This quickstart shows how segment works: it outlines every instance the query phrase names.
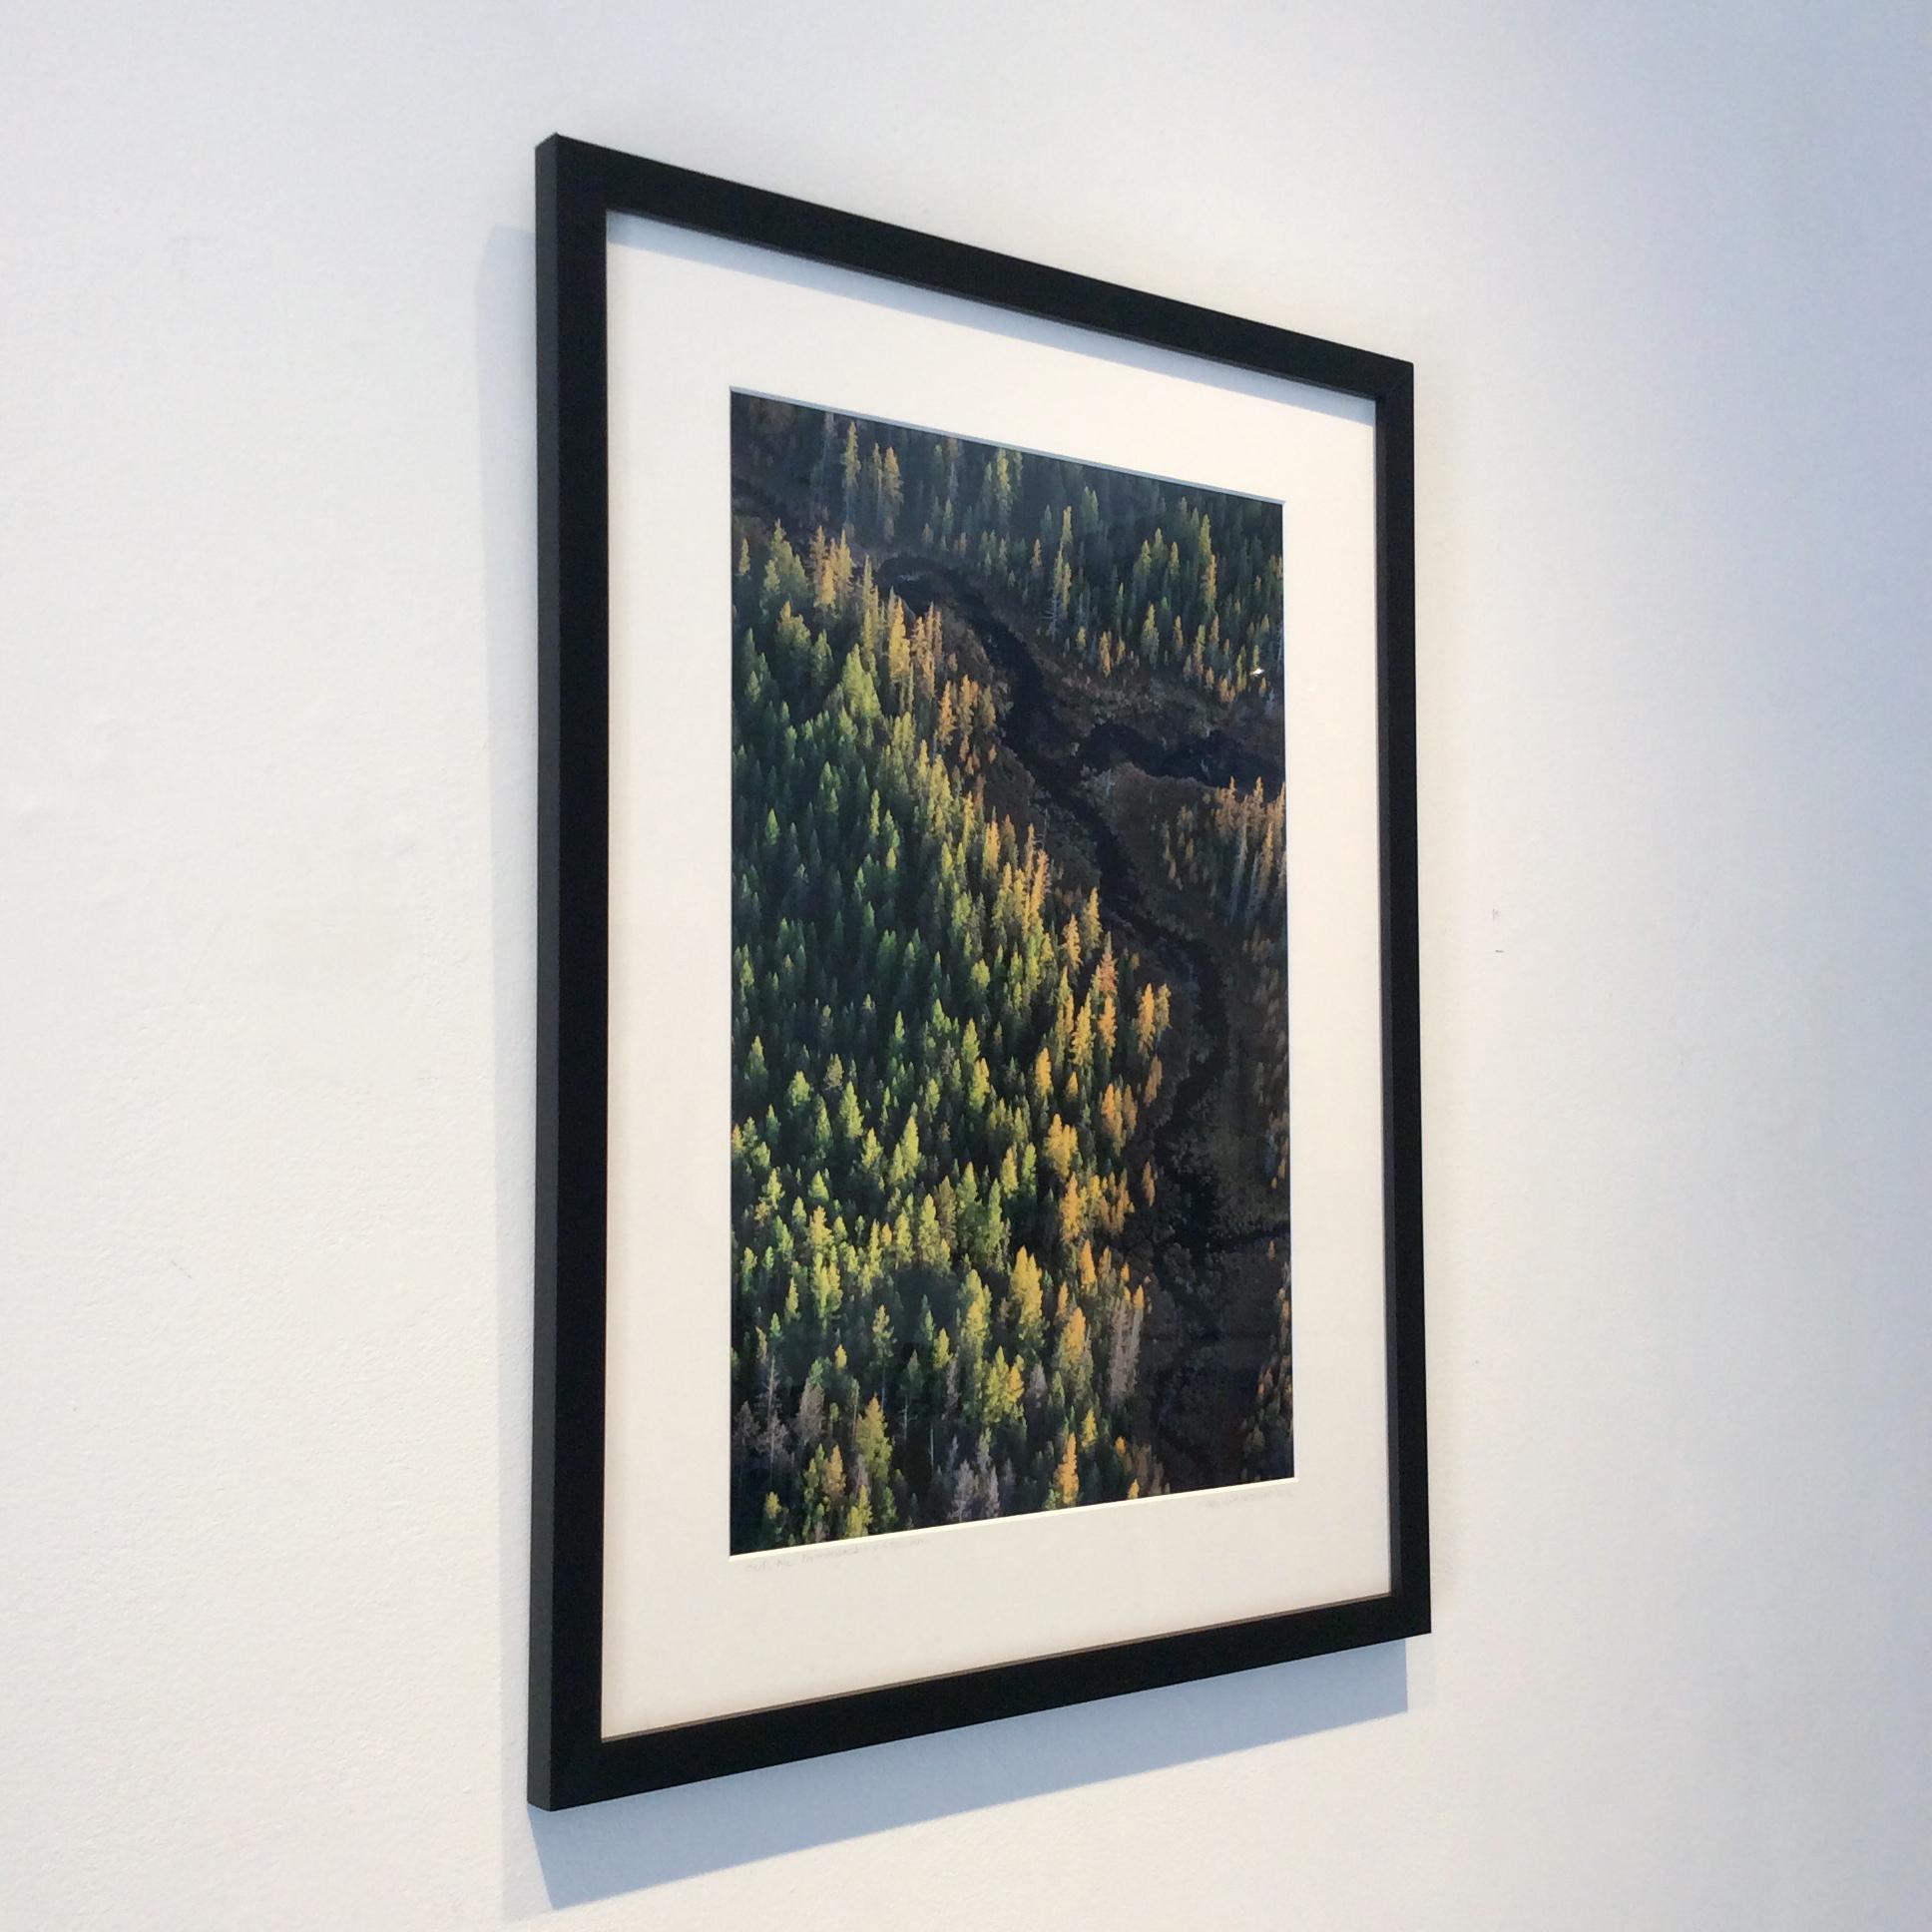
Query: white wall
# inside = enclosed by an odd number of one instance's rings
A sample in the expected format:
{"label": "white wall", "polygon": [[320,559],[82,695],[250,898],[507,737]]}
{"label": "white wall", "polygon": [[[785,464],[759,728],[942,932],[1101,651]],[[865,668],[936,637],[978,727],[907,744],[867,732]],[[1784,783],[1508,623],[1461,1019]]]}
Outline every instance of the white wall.
{"label": "white wall", "polygon": [[[860,8],[424,4],[28,6],[0,20],[0,1214],[7,1264],[0,1374],[0,1922],[24,1927],[494,1927],[569,1906],[582,1927],[1763,1928],[1918,1927],[1932,1874],[1927,1022],[1932,445],[1932,40],[1921,5],[1379,6]],[[521,1803],[534,836],[530,148],[554,128],[1410,356],[1418,363],[1423,916],[1438,1635],[1426,1641],[540,1820]]]}

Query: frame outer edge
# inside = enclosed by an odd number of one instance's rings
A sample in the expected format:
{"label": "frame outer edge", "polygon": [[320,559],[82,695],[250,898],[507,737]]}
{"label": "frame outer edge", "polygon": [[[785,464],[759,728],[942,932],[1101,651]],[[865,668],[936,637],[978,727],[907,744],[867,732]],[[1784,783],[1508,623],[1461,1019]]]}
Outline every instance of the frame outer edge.
{"label": "frame outer edge", "polygon": [[551,1689],[554,1668],[555,1448],[556,1371],[558,1352],[555,1263],[557,1219],[557,1078],[556,1049],[558,889],[557,868],[557,502],[559,471],[557,424],[558,303],[556,191],[557,145],[554,140],[539,147],[535,161],[536,332],[535,382],[538,420],[539,628],[537,1034],[535,1098],[534,1281],[531,1550],[530,1554],[527,1796],[530,1803],[548,1809],[554,1800]]}
{"label": "frame outer edge", "polygon": [[1419,927],[1414,549],[1414,370],[1403,361],[1393,366],[1377,399],[1377,491],[1382,793],[1385,1104],[1385,1212],[1388,1312],[1392,1575],[1407,1634],[1420,1635],[1431,1628],[1432,1598],[1427,1458],[1422,1122],[1420,1104]]}
{"label": "frame outer edge", "polygon": [[[1423,1634],[1431,1627],[1423,1313],[1414,637],[1413,369],[1410,363],[553,135],[536,155],[540,646],[538,1053],[528,1801],[553,1810],[978,1722]],[[608,927],[608,425],[606,251],[609,213],[625,213],[1375,401],[1380,772],[1391,1590],[1385,1595],[896,1685],[623,1737],[602,1736]]]}
{"label": "frame outer edge", "polygon": [[608,515],[605,341],[605,189],[593,152],[553,137],[536,154],[539,559],[539,891],[535,1260],[529,1799],[545,1809],[584,1801],[601,1734],[605,1242],[606,1027],[608,904]]}

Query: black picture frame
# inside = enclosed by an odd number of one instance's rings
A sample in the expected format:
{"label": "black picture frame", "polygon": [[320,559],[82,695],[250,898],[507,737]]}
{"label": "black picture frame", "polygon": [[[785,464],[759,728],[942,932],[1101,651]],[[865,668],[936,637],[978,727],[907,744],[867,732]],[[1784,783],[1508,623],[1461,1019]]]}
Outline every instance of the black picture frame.
{"label": "black picture frame", "polygon": [[[552,136],[536,154],[540,587],[540,836],[533,1483],[528,1800],[550,1810],[1044,1708],[1419,1635],[1430,1629],[1417,945],[1413,569],[1413,367],[1398,360],[576,141]],[[609,701],[606,242],[610,215],[633,215],[1371,400],[1375,406],[1384,1193],[1391,1583],[1388,1594],[612,1738],[601,1730],[605,1424]]]}

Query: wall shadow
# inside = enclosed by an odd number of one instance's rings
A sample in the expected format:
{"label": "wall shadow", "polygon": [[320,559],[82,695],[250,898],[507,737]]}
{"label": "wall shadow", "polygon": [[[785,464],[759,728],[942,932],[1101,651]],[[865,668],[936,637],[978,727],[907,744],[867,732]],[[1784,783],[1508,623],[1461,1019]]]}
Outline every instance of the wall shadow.
{"label": "wall shadow", "polygon": [[549,1904],[559,1909],[710,1872],[1012,1801],[1032,1798],[1402,1713],[1408,1705],[1406,1645],[1397,1643],[1022,1717],[560,1813],[530,1813]]}

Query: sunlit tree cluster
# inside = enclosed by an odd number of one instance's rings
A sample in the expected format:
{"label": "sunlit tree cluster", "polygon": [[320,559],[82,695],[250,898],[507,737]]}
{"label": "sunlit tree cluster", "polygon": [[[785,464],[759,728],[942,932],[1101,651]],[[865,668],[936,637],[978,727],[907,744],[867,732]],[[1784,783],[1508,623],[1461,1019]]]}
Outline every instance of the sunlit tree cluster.
{"label": "sunlit tree cluster", "polygon": [[[1034,832],[986,806],[985,767],[998,753],[996,700],[964,670],[939,610],[915,611],[880,590],[845,521],[797,546],[779,525],[742,538],[734,576],[732,1278],[733,1548],[769,1547],[1149,1493],[1162,1487],[1137,1374],[1148,1293],[1120,1252],[1124,1228],[1155,1197],[1148,1142],[1172,995],[1107,928],[1097,892],[1072,893]],[[899,456],[834,434],[815,482],[843,518],[897,519],[907,504]]]}

